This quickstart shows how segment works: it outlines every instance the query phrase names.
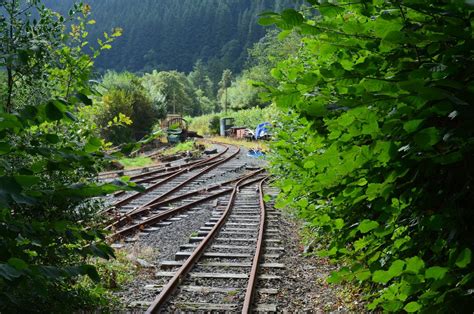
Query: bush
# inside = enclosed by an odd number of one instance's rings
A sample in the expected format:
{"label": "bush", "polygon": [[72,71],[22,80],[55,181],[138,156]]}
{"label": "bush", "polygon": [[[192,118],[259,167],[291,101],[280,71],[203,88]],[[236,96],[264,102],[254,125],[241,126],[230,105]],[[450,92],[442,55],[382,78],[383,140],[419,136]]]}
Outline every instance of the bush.
{"label": "bush", "polygon": [[212,117],[209,122],[209,128],[210,134],[216,135],[220,133],[220,117],[218,116],[212,116]]}
{"label": "bush", "polygon": [[[97,104],[97,110],[96,121],[101,130],[102,136],[107,140],[115,144],[119,144],[137,140],[150,133],[154,124],[160,118],[165,116],[159,104],[154,103],[143,87],[139,78],[132,74],[128,73],[124,73],[118,74],[114,72],[109,72],[104,77],[102,85],[105,87],[102,98],[102,103]],[[121,114],[131,119],[131,121],[120,119]]]}
{"label": "bush", "polygon": [[[2,13],[0,29],[3,39],[8,37],[7,54],[2,53],[2,65],[16,75],[23,75],[22,79],[9,86],[8,94],[1,104],[0,117],[0,313],[45,312],[71,312],[94,309],[105,302],[103,297],[95,295],[91,290],[75,285],[81,278],[88,276],[96,286],[100,279],[95,267],[86,261],[98,257],[105,259],[113,258],[113,250],[105,242],[106,233],[97,226],[100,204],[93,198],[124,189],[132,190],[126,182],[98,184],[95,179],[104,157],[101,140],[93,135],[94,129],[90,122],[84,123],[73,114],[82,103],[90,105],[90,100],[83,92],[91,89],[88,85],[88,76],[93,59],[82,51],[86,31],[81,27],[87,22],[80,18],[75,34],[81,34],[81,43],[79,47],[64,46],[61,32],[71,20],[66,23],[63,18],[43,8],[40,1],[1,1],[0,6]],[[44,90],[39,98],[19,103],[14,101],[20,95],[26,95],[40,86],[48,86],[49,82],[57,85],[58,90],[66,90],[76,96],[55,98],[47,95],[54,94],[52,90]],[[89,10],[87,5],[76,4],[69,14],[73,16],[78,11],[87,17]],[[71,73],[71,80],[56,80],[57,75]],[[60,60],[50,58],[56,56],[54,52],[61,54]],[[31,23],[31,16],[37,16],[35,23]],[[11,36],[3,36],[10,31],[16,32]],[[64,70],[64,63],[70,67]],[[79,62],[85,60],[86,66]]]}
{"label": "bush", "polygon": [[330,277],[329,282],[353,281],[365,287],[369,310],[382,310],[396,312],[463,312],[474,308],[472,248],[474,237],[471,224],[474,219],[472,186],[474,149],[473,98],[474,61],[472,51],[473,33],[471,20],[473,7],[463,1],[405,1],[342,1],[316,5],[317,1],[310,1],[322,15],[309,20],[294,10],[266,16],[260,21],[266,25],[274,23],[288,30],[294,27],[304,36],[299,55],[280,64],[272,73],[281,82],[277,89],[270,88],[274,102],[288,115],[282,115],[282,129],[274,146],[273,173],[279,177],[278,185],[282,190],[278,203],[279,207],[291,207],[306,221],[318,244],[318,253],[330,257],[344,266]]}

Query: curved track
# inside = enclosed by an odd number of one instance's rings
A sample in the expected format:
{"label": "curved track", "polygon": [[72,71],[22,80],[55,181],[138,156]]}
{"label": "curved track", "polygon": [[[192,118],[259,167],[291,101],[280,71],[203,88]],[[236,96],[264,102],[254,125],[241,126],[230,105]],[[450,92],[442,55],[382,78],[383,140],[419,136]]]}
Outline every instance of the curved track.
{"label": "curved track", "polygon": [[[173,246],[166,246],[167,254],[159,260],[162,271],[155,274],[154,284],[148,284],[140,294],[156,300],[137,301],[141,305],[147,304],[149,313],[190,311],[209,312],[232,312],[239,311],[243,313],[276,311],[276,290],[272,288],[275,280],[280,280],[276,273],[285,266],[278,264],[278,230],[266,228],[269,221],[275,220],[277,213],[272,211],[270,219],[266,220],[267,214],[264,199],[264,183],[267,179],[263,169],[256,169],[254,163],[243,156],[238,147],[214,143],[218,148],[218,153],[212,157],[176,166],[153,169],[134,175],[132,180],[143,185],[146,191],[140,193],[124,193],[108,200],[112,205],[103,212],[109,221],[107,227],[111,232],[108,241],[116,248],[135,246],[148,245],[150,239],[169,236],[174,237],[174,232],[179,231],[180,237],[173,241]],[[189,237],[180,231],[186,223],[193,225],[191,231],[203,224],[199,231]],[[197,224],[189,218],[200,216]],[[173,254],[176,260],[167,261]],[[187,238],[190,243],[182,244]],[[163,249],[158,245],[157,250]]]}
{"label": "curved track", "polygon": [[[249,313],[255,311],[276,311],[276,306],[272,304],[258,304],[253,300],[256,295],[257,282],[263,280],[269,281],[279,279],[276,275],[257,276],[262,267],[279,268],[283,266],[275,263],[260,264],[264,256],[264,243],[266,220],[266,209],[263,194],[263,185],[266,178],[259,174],[258,177],[241,179],[235,184],[225,209],[217,211],[212,220],[202,229],[201,237],[197,237],[198,243],[182,246],[186,251],[178,252],[176,256],[178,260],[174,261],[162,262],[162,268],[175,268],[175,271],[158,272],[157,276],[162,278],[162,282],[171,277],[160,289],[159,294],[149,307],[147,313],[191,311],[206,312],[236,312]],[[275,293],[272,289],[261,288],[258,294]],[[277,258],[275,254],[266,254],[265,259]]]}

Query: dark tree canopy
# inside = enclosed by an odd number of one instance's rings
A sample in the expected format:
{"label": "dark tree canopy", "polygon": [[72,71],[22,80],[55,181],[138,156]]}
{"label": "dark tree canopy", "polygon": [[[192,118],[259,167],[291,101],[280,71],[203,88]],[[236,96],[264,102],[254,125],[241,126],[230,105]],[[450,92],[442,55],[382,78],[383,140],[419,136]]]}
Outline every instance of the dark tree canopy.
{"label": "dark tree canopy", "polygon": [[[125,0],[89,0],[96,23],[91,30],[91,38],[95,38],[115,27],[121,27],[124,31],[123,35],[110,52],[95,64],[100,69],[108,69],[149,72],[154,69],[165,70],[191,71],[197,60],[201,59],[206,63],[210,62],[216,70],[216,79],[220,78],[222,71],[227,68],[239,73],[246,58],[248,49],[265,34],[265,30],[256,23],[259,13],[269,10],[279,10],[285,7],[294,6],[297,0],[163,0],[158,1],[152,0],[131,1]],[[74,0],[55,1],[49,0],[44,2],[52,8],[61,12],[66,12]]]}

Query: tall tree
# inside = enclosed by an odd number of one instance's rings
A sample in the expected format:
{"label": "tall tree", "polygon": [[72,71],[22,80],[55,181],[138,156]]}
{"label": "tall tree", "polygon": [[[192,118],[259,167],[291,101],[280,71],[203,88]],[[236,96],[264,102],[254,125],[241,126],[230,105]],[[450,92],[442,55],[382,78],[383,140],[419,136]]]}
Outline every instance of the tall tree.
{"label": "tall tree", "polygon": [[160,72],[154,71],[151,73],[145,74],[142,80],[144,87],[153,95],[160,95],[163,97],[168,113],[188,115],[194,115],[198,110],[194,93],[192,86],[184,74],[176,71],[164,71]]}
{"label": "tall tree", "polygon": [[194,66],[192,71],[189,73],[188,77],[189,81],[193,84],[194,88],[203,91],[204,95],[210,99],[215,98],[213,91],[214,87],[212,82],[208,75],[206,67],[201,59],[199,59]]}
{"label": "tall tree", "polygon": [[227,113],[228,101],[228,89],[231,85],[232,81],[232,71],[228,69],[227,69],[223,71],[221,80],[219,83],[220,90],[220,94],[223,95],[223,98],[224,112]]}
{"label": "tall tree", "polygon": [[[28,86],[33,90],[37,91],[42,95],[43,88],[46,83],[42,76],[45,74],[45,69],[48,63],[54,48],[58,47],[62,34],[63,23],[63,18],[58,18],[52,14],[51,10],[41,10],[38,1],[4,0],[0,2],[0,10],[2,13],[2,18],[0,18],[0,36],[1,40],[0,45],[0,66],[4,68],[6,73],[6,95],[3,95],[5,101],[1,109],[7,112],[11,111],[14,105],[14,101],[20,90],[14,87],[17,85],[23,85]],[[39,16],[38,22],[34,23],[31,22],[33,15]],[[31,93],[30,102],[36,93]]]}

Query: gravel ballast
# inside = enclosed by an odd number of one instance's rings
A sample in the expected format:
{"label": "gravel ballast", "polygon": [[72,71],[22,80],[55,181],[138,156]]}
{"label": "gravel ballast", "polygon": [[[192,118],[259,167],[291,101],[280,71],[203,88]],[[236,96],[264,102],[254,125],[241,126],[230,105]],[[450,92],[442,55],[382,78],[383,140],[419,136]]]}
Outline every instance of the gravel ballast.
{"label": "gravel ballast", "polygon": [[[279,215],[272,215],[268,222],[267,229],[278,229],[278,236],[266,235],[266,238],[277,238],[281,241],[277,243],[266,244],[266,247],[280,247],[284,250],[273,251],[266,249],[265,253],[278,254],[278,257],[266,259],[262,262],[285,264],[285,269],[263,269],[260,274],[282,276],[277,280],[261,280],[257,287],[278,290],[277,294],[268,297],[268,302],[264,302],[268,296],[256,296],[257,301],[261,298],[262,303],[276,303],[278,312],[297,313],[332,312],[341,312],[362,311],[360,305],[348,291],[340,286],[327,285],[326,279],[335,268],[326,259],[314,257],[305,257],[299,233],[300,223],[291,218],[287,213]],[[160,270],[159,266],[161,262],[174,260],[177,252],[190,250],[190,248],[180,249],[180,245],[188,244],[190,236],[196,236],[196,232],[208,222],[214,208],[226,205],[229,194],[215,200],[200,204],[197,208],[183,214],[187,216],[178,221],[174,221],[170,224],[161,226],[148,233],[140,235],[137,241],[128,243],[122,243],[120,250],[124,250],[132,261],[139,265],[138,270],[134,278],[115,293],[128,312],[143,313],[159,292],[154,286],[166,283],[168,278],[155,276],[156,272],[173,270]],[[266,166],[266,160],[247,157],[247,150],[243,148],[238,158],[239,164],[249,168]],[[235,173],[220,172],[215,171],[211,176],[214,180],[221,181],[235,177]],[[243,291],[228,292],[227,298],[231,302],[242,297]],[[198,270],[209,271],[210,267],[200,266]],[[240,280],[235,280],[235,286],[240,288],[241,284]],[[236,244],[229,241],[222,241],[218,244]],[[218,293],[215,298],[223,298]]]}

